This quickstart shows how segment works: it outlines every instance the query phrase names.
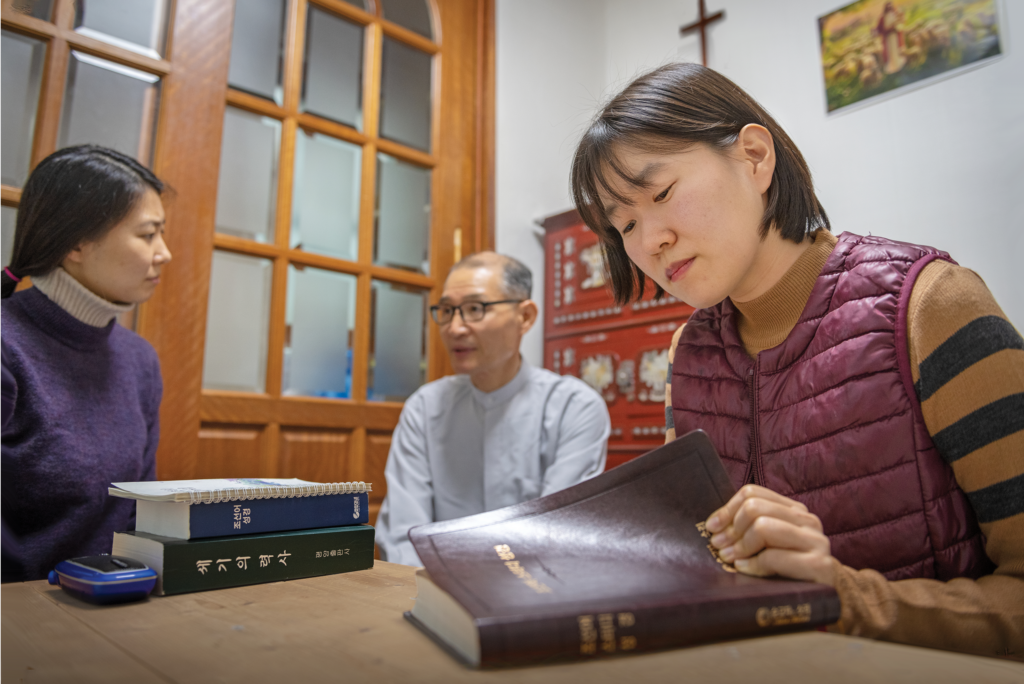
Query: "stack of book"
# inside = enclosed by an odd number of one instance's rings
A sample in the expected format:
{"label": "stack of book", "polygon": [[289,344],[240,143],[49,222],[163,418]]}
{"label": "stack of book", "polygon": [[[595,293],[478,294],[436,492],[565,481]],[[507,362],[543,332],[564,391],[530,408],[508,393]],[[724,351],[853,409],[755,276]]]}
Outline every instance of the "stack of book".
{"label": "stack of book", "polygon": [[374,560],[374,529],[368,523],[368,495],[371,485],[361,482],[321,484],[294,479],[224,479],[115,483],[109,488],[110,495],[137,500],[136,531],[114,534],[112,554],[136,559],[154,568],[159,578],[154,594],[174,594],[332,574],[372,568]]}

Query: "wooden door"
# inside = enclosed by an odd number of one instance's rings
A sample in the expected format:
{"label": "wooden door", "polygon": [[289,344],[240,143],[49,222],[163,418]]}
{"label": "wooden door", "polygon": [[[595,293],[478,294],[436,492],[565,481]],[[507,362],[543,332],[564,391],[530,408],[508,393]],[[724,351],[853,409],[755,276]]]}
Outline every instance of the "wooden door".
{"label": "wooden door", "polygon": [[[400,353],[408,341],[401,324],[438,296],[447,269],[462,255],[493,245],[493,0],[245,0],[237,5],[229,0],[133,0],[129,16],[116,16],[117,3],[67,0],[3,0],[4,90],[3,232],[5,257],[24,180],[33,166],[60,146],[89,142],[113,146],[150,164],[167,185],[168,241],[174,257],[155,296],[125,322],[153,343],[160,356],[164,382],[158,474],[161,479],[231,476],[292,476],[321,481],[361,480],[374,483],[371,521],[385,492],[383,468],[404,395],[450,370],[436,330],[427,327],[425,309],[415,358]],[[260,382],[250,387],[231,387],[222,370],[246,355]],[[345,70],[359,83],[354,117],[346,115],[335,77]],[[245,131],[272,147],[273,185],[254,187],[262,150]],[[405,224],[418,216],[400,201],[410,180],[424,193],[418,233]],[[339,242],[332,232],[341,195],[348,195],[349,235]],[[238,311],[245,306],[259,311],[259,326]],[[259,65],[273,71],[268,88],[260,84]],[[256,272],[261,286],[248,288],[246,275]],[[261,206],[267,224],[251,225]],[[301,365],[319,353],[322,366]],[[335,297],[324,305],[321,295],[333,288]],[[417,249],[426,255],[420,260],[406,258]],[[139,35],[125,33],[125,19]],[[128,94],[112,99],[109,88]]]}
{"label": "wooden door", "polygon": [[[178,97],[157,165],[178,193],[168,206],[173,263],[158,293],[140,314],[139,329],[160,352],[165,384],[158,468],[161,479],[205,477],[296,477],[319,481],[361,480],[373,483],[371,522],[385,493],[383,468],[403,400],[415,387],[450,370],[436,330],[428,326],[425,307],[438,298],[445,274],[457,257],[490,246],[492,4],[484,0],[423,1],[421,13],[409,2],[366,4],[336,0],[266,0],[262,6],[282,8],[276,31],[273,13],[253,18],[253,4],[210,8],[202,20],[178,12],[179,23],[203,23],[194,30],[208,41],[192,55],[205,69],[193,97]],[[238,67],[257,64],[275,50],[279,53],[277,80]],[[402,199],[423,191],[424,220]],[[358,81],[358,93],[344,92],[346,74]]]}

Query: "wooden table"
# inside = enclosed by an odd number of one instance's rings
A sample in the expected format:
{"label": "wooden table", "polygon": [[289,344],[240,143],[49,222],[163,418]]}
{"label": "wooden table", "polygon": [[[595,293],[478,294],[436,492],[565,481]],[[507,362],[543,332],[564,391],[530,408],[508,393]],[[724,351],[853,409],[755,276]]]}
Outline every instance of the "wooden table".
{"label": "wooden table", "polygon": [[587,662],[493,671],[473,671],[462,667],[401,617],[414,604],[414,568],[378,561],[372,570],[318,578],[167,597],[154,597],[142,602],[105,607],[88,605],[41,581],[3,585],[0,594],[2,621],[2,677],[4,684],[19,682],[276,682],[566,682],[624,684],[655,682],[749,682],[755,684],[806,682],[972,682],[1024,683],[1024,664],[893,645],[815,632],[731,642]]}

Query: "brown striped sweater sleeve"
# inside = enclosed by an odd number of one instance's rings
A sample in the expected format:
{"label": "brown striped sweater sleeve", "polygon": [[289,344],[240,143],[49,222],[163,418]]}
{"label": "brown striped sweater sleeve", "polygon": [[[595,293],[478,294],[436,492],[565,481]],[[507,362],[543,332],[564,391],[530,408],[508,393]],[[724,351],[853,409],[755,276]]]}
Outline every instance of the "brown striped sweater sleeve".
{"label": "brown striped sweater sleeve", "polygon": [[911,295],[908,314],[908,340],[913,377],[928,431],[973,506],[986,539],[986,553],[997,566],[995,573],[975,581],[961,578],[946,582],[923,579],[890,582],[872,570],[857,571],[836,562],[837,586],[842,602],[842,617],[835,629],[844,633],[930,647],[989,655],[1024,655],[1024,339],[1004,315],[980,277],[970,270],[944,262],[934,262],[923,269]]}

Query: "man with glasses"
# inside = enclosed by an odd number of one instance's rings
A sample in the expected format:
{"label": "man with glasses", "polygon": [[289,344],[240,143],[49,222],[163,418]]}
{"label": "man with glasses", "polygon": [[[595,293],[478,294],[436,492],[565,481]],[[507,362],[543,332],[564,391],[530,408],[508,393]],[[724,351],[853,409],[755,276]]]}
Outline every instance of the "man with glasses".
{"label": "man with glasses", "polygon": [[421,387],[406,402],[393,437],[386,467],[387,494],[376,522],[377,542],[384,560],[411,565],[422,565],[407,536],[411,526],[462,517],[530,500],[571,486],[603,472],[611,423],[604,400],[581,380],[530,366],[518,353],[522,337],[535,324],[539,310],[531,299],[532,277],[528,268],[514,259],[490,251],[468,256],[453,267],[446,281],[441,299],[430,309],[456,373]]}

